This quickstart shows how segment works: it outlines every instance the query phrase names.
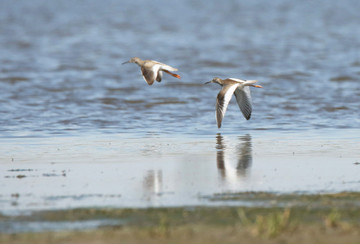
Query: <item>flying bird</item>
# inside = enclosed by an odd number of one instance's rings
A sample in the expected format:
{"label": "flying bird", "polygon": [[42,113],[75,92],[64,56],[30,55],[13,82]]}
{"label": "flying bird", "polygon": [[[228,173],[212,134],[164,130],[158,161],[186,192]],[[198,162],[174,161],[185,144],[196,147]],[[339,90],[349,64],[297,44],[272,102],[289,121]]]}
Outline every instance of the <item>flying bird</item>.
{"label": "flying bird", "polygon": [[250,90],[249,86],[250,87],[263,88],[259,85],[254,85],[258,80],[244,80],[232,78],[222,79],[216,77],[210,81],[209,81],[204,84],[212,83],[216,83],[222,86],[222,88],[217,96],[216,109],[216,120],[219,129],[220,127],[229,103],[234,93],[239,107],[242,113],[247,120],[249,120],[251,116],[252,108],[252,102]]}
{"label": "flying bird", "polygon": [[127,61],[122,64],[131,63],[136,63],[141,69],[142,75],[144,79],[148,84],[148,85],[152,85],[153,84],[155,80],[159,82],[161,82],[163,76],[163,72],[167,73],[179,79],[182,78],[177,74],[170,72],[179,70],[163,63],[158,62],[153,60],[142,60],[138,57],[134,57]]}

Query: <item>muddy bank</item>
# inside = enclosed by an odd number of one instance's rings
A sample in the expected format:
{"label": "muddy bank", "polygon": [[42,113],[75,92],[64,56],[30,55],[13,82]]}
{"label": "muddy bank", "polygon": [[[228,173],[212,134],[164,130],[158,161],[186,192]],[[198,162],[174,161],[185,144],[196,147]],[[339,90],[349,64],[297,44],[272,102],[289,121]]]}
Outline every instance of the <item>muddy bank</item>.
{"label": "muddy bank", "polygon": [[[292,194],[279,196],[267,193],[240,193],[239,195],[232,194],[231,198],[223,196],[225,201],[230,201],[234,198],[251,199],[261,201],[270,200],[277,201],[279,205],[274,203],[272,207],[197,207],[175,208],[123,209],[78,209],[58,211],[42,211],[20,216],[0,216],[0,222],[3,227],[5,222],[20,223],[50,223],[54,225],[59,224],[59,229],[47,230],[38,230],[34,232],[22,231],[15,233],[2,233],[0,237],[1,243],[70,243],[117,243],[121,240],[131,244],[146,241],[152,243],[182,243],[186,242],[197,243],[203,243],[204,239],[208,243],[237,243],[239,237],[249,243],[276,243],[280,241],[284,243],[357,243],[360,239],[360,214],[359,209],[360,193],[352,193],[304,195]],[[66,222],[70,227],[72,223],[86,223],[98,221],[99,225],[70,230],[62,227]]]}

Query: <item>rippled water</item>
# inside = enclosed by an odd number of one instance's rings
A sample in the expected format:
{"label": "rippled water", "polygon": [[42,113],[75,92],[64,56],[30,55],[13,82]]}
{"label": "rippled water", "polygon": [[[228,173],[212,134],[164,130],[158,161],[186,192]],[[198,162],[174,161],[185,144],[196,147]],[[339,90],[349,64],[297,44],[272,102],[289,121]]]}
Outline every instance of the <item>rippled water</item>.
{"label": "rippled water", "polygon": [[[295,130],[327,128],[359,128],[360,62],[359,1],[304,1],[296,2],[280,1],[229,1],[225,3],[216,1],[100,1],[62,1],[52,2],[41,0],[15,2],[6,0],[0,2],[0,132],[3,137],[22,136],[48,136],[52,134],[72,134],[99,131],[115,133],[130,132],[134,133],[155,132],[169,133],[212,134],[217,131],[214,115],[216,93],[220,90],[217,85],[202,85],[215,76],[257,79],[264,89],[253,89],[254,112],[251,121],[245,121],[233,100],[223,123],[222,132],[264,129],[271,130]],[[134,56],[161,61],[178,68],[181,80],[166,75],[162,83],[149,86],[143,81],[138,67],[134,64],[121,66],[122,62]]]}
{"label": "rippled water", "polygon": [[[284,192],[313,192],[355,191],[359,189],[360,81],[360,2],[355,0],[304,1],[266,0],[246,1],[147,1],[143,0],[125,1],[91,1],[1,0],[0,5],[0,173],[0,207],[4,210],[44,209],[92,206],[138,207],[210,204],[208,197],[220,192],[259,191]],[[221,129],[217,129],[214,113],[216,96],[221,88],[215,84],[203,85],[215,76],[258,80],[263,89],[252,89],[253,113],[249,122],[244,119],[233,98],[230,104]],[[149,87],[141,76],[139,68],[135,64],[120,65],[134,56],[157,60],[178,68],[181,80],[165,75],[162,82]]]}

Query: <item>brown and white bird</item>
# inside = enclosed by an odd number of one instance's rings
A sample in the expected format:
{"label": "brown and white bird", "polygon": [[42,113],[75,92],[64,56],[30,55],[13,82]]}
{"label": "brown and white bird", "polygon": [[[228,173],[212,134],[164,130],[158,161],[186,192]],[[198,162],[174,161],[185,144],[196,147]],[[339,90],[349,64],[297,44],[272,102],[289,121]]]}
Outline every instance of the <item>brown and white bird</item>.
{"label": "brown and white bird", "polygon": [[148,84],[148,85],[152,85],[153,84],[155,80],[159,82],[161,82],[163,74],[163,72],[167,73],[179,79],[181,78],[180,76],[176,74],[171,72],[171,71],[175,71],[179,70],[163,63],[158,62],[153,60],[142,60],[138,57],[134,57],[127,61],[122,64],[131,63],[136,63],[141,69],[142,75],[144,79]]}
{"label": "brown and white bird", "polygon": [[247,120],[249,120],[251,116],[252,108],[252,102],[250,90],[249,86],[250,87],[263,88],[259,85],[254,85],[258,80],[244,80],[232,78],[228,78],[223,80],[217,77],[210,81],[204,84],[212,83],[216,83],[222,86],[222,88],[217,96],[216,109],[216,117],[218,128],[221,128],[221,123],[224,117],[229,103],[231,99],[234,93],[239,107],[242,113]]}

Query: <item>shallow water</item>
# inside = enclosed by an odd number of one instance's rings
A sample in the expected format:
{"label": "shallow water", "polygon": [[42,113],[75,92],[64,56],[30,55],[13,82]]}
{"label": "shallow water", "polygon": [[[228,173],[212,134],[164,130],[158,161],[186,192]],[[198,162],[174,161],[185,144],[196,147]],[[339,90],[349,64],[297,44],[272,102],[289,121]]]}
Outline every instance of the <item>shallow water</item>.
{"label": "shallow water", "polygon": [[328,135],[314,138],[314,133],[300,135],[290,133],[280,135],[260,132],[251,134],[235,135],[221,135],[194,137],[179,135],[149,135],[145,137],[137,137],[133,135],[98,135],[94,137],[69,137],[45,138],[41,140],[37,138],[24,138],[20,144],[17,138],[2,140],[0,153],[6,157],[1,158],[0,171],[1,184],[0,207],[3,213],[10,214],[24,213],[29,210],[59,209],[85,207],[145,207],[211,205],[242,205],[251,206],[259,203],[248,201],[212,201],[213,194],[251,191],[262,192],[314,194],[327,192],[356,191],[360,188],[359,169],[359,146],[356,135],[340,139],[335,131],[328,131]]}
{"label": "shallow water", "polygon": [[43,232],[66,231],[73,231],[95,229],[104,227],[119,226],[125,223],[125,221],[104,219],[99,219],[95,220],[91,220],[71,221],[0,221],[0,233],[10,233],[15,234],[13,233]]}
{"label": "shallow water", "polygon": [[[216,193],[239,191],[306,192],[359,191],[358,173],[360,122],[360,43],[358,1],[313,1],[289,2],[284,0],[243,2],[239,1],[132,1],[63,1],[51,2],[43,0],[17,1],[4,0],[0,2],[0,149],[1,185],[0,207],[3,211],[94,206],[136,207],[211,204],[206,197]],[[216,95],[221,87],[202,84],[215,76],[257,79],[264,88],[252,90],[254,108],[251,120],[245,121],[233,99],[230,104],[221,130],[217,129],[214,113]],[[149,87],[144,81],[136,64],[120,65],[134,56],[157,60],[178,68],[182,80],[166,75],[162,82]]]}

